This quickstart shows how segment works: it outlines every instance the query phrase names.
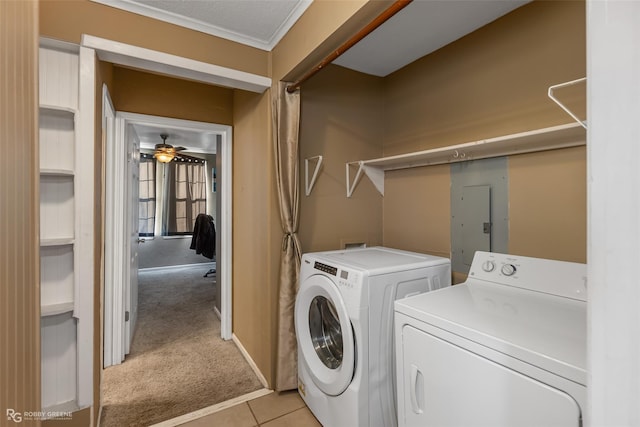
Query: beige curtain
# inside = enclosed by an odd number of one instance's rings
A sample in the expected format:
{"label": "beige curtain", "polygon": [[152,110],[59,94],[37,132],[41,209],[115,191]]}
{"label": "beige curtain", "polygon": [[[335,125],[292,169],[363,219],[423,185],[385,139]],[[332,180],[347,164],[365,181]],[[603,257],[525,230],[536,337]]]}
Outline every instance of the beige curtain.
{"label": "beige curtain", "polygon": [[283,236],[279,280],[279,302],[277,364],[275,389],[279,391],[288,390],[297,388],[297,347],[294,323],[294,312],[301,258],[300,242],[297,235],[299,216],[299,175],[298,144],[300,109],[300,92],[286,93],[286,83],[280,82],[273,94],[272,104],[276,176]]}
{"label": "beige curtain", "polygon": [[206,213],[206,186],[205,167],[204,162],[196,162],[192,163],[180,162],[172,162],[167,164],[168,186],[165,199],[166,203],[166,235],[184,235],[192,233],[197,215],[201,213]]}

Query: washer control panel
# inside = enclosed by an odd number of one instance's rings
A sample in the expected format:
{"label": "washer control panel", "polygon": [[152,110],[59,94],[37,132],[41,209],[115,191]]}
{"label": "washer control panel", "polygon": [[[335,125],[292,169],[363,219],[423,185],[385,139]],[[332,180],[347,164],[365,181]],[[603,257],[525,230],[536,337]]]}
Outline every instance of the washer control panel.
{"label": "washer control panel", "polygon": [[337,273],[338,269],[336,267],[316,261],[315,260],[314,267],[314,268],[323,272],[330,274],[337,277]]}
{"label": "washer control panel", "polygon": [[336,279],[336,283],[340,286],[348,288],[353,288],[356,286],[359,279],[359,273],[355,271],[350,271],[346,269],[338,268],[334,266],[316,261],[314,263],[314,269],[321,271],[335,277]]}
{"label": "washer control panel", "polygon": [[488,281],[497,284],[512,286],[585,301],[587,297],[586,264],[521,256],[479,251],[475,253],[468,278]]}

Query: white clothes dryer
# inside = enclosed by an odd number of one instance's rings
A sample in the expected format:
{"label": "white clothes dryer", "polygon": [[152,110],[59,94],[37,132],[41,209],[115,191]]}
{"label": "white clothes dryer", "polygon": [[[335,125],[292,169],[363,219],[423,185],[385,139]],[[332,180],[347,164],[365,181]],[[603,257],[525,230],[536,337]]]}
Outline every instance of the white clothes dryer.
{"label": "white clothes dryer", "polygon": [[381,247],[373,247],[305,254],[302,258],[299,289],[295,306],[295,323],[298,346],[298,387],[300,395],[317,419],[326,427],[395,426],[397,422],[395,403],[395,358],[393,348],[393,302],[397,299],[448,286],[451,282],[450,259]]}
{"label": "white clothes dryer", "polygon": [[399,426],[489,426],[494,427],[581,426],[586,402],[586,265],[582,264],[476,251],[466,283],[395,302],[395,321],[398,393],[397,391]]}

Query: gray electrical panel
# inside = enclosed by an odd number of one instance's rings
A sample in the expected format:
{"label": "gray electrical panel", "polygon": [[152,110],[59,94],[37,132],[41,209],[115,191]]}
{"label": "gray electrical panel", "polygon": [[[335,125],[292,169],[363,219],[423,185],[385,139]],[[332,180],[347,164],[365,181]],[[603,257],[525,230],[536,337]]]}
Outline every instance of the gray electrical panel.
{"label": "gray electrical panel", "polygon": [[499,157],[451,164],[451,225],[452,269],[456,272],[467,274],[476,250],[491,251],[504,253],[508,251],[508,180],[507,157]]}

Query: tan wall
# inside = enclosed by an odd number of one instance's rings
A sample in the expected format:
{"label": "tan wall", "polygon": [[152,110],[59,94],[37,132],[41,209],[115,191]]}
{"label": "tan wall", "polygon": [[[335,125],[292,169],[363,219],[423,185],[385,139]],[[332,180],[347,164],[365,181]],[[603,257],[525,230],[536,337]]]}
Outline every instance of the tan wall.
{"label": "tan wall", "polygon": [[114,84],[113,101],[118,111],[143,113],[151,115],[229,125],[233,124],[232,106],[233,102],[233,90],[229,89],[195,82],[167,77],[120,67],[114,67],[113,80]]}
{"label": "tan wall", "polygon": [[[343,248],[345,243],[363,242],[370,246],[382,244],[382,198],[368,179],[363,177],[350,199],[346,197],[345,174],[345,162],[366,158],[379,157],[382,153],[384,118],[383,79],[376,77],[368,76],[340,67],[331,65],[308,81],[301,92],[300,159],[301,197],[299,238],[300,236],[303,252],[308,252]],[[322,154],[324,159],[313,190],[308,197],[304,195],[304,159]],[[310,177],[313,172],[315,161],[310,163]]]}
{"label": "tan wall", "polygon": [[40,0],[40,29],[41,35],[79,44],[83,33],[103,38],[189,58],[264,76],[268,76],[268,52],[213,36],[110,7],[88,0]]}
{"label": "tan wall", "polygon": [[[1,425],[14,424],[7,420],[6,408],[20,412],[40,410],[40,322],[39,201],[38,100],[38,36],[37,32],[38,12],[38,2],[0,2],[0,120],[0,146],[3,152],[12,154],[0,156],[0,255],[0,395]],[[39,421],[24,420],[18,425],[39,426]]]}
{"label": "tan wall", "polygon": [[449,165],[439,165],[437,166],[416,168],[386,172],[385,179],[384,214],[383,240],[385,246],[392,247],[440,256],[450,257],[451,248],[450,229],[451,220],[449,211],[450,201],[450,180]]}
{"label": "tan wall", "polygon": [[234,96],[233,189],[234,234],[233,249],[233,326],[234,332],[271,385],[273,380],[273,368],[276,350],[275,335],[275,322],[277,303],[277,269],[273,268],[273,257],[280,254],[271,245],[274,216],[273,196],[274,190],[270,177],[273,173],[273,151],[271,143],[269,112],[269,91],[262,95],[237,90]]}
{"label": "tan wall", "polygon": [[[388,155],[471,141],[570,122],[571,118],[546,97],[547,89],[550,85],[582,77],[586,74],[585,6],[583,2],[553,2],[535,1],[387,77],[387,129],[383,152]],[[510,157],[509,161],[510,227],[509,249],[514,253],[586,262],[586,161],[583,148]],[[384,206],[384,244],[447,253],[450,249],[449,171],[447,165],[401,172],[387,172]]]}
{"label": "tan wall", "polygon": [[510,210],[509,253],[528,256],[557,259],[576,262],[586,262],[586,206],[586,147],[558,150],[559,151],[513,156],[509,160],[509,190]]}
{"label": "tan wall", "polygon": [[384,147],[385,155],[389,155],[471,141],[570,122],[572,119],[547,97],[547,89],[551,85],[586,76],[586,48],[585,3],[577,1],[534,1],[449,45],[417,61],[387,77],[387,107],[388,127]]}

